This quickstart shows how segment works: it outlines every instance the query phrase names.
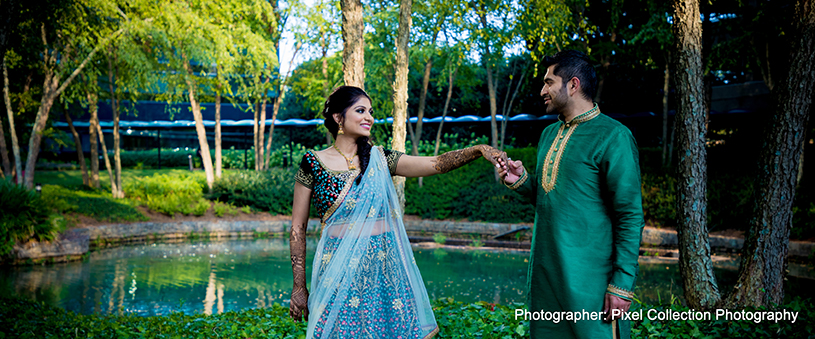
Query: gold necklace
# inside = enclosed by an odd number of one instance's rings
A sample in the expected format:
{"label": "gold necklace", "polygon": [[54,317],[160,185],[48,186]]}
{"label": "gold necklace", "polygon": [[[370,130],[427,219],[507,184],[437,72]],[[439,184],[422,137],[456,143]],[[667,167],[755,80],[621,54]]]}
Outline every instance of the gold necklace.
{"label": "gold necklace", "polygon": [[336,144],[337,143],[333,144],[334,149],[338,151],[338,153],[346,159],[348,166],[349,170],[353,170],[357,168],[356,167],[353,163],[353,159],[356,155],[356,150],[354,153],[350,158],[344,155],[336,145]]}

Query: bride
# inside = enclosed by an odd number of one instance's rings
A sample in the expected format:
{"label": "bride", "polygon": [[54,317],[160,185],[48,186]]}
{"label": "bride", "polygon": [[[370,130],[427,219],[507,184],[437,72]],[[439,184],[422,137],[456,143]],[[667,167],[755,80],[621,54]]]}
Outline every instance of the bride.
{"label": "bride", "polygon": [[[430,338],[439,332],[422,278],[416,265],[402,220],[402,214],[391,176],[396,175],[411,177],[422,177],[446,172],[464,165],[482,156],[494,164],[500,158],[506,161],[506,154],[486,145],[479,145],[430,157],[407,156],[400,152],[371,145],[369,138],[374,119],[370,97],[359,87],[343,86],[336,89],[324,103],[325,125],[335,139],[333,146],[321,151],[310,151],[304,155],[295,178],[290,245],[294,281],[289,314],[298,322],[304,315],[308,321],[307,338],[342,338],[355,337],[378,338]],[[321,219],[322,230],[312,267],[311,296],[306,288],[305,260],[306,256],[305,236],[310,204],[315,207]]]}

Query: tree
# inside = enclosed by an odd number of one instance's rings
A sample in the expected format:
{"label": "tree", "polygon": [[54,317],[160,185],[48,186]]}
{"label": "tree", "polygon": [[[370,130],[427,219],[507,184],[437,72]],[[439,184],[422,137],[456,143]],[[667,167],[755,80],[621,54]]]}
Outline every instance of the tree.
{"label": "tree", "polygon": [[[397,42],[395,71],[396,75],[393,85],[393,100],[394,104],[393,121],[393,130],[392,149],[402,152],[406,150],[405,143],[406,139],[407,110],[408,88],[408,47],[412,18],[412,0],[400,0],[399,19],[399,24]],[[404,210],[404,189],[405,177],[398,176],[393,179],[403,212]]]}
{"label": "tree", "polygon": [[679,262],[683,281],[685,296],[691,308],[706,309],[715,307],[720,297],[713,270],[708,239],[706,185],[707,181],[706,144],[706,104],[704,93],[702,55],[702,31],[698,0],[673,0],[674,18],[673,30],[675,35],[677,52],[675,60],[676,80],[679,99],[677,121],[678,176],[677,189],[678,196],[677,219],[677,231],[680,250]]}
{"label": "tree", "polygon": [[[44,73],[43,92],[39,108],[32,129],[25,169],[25,179],[24,184],[29,188],[33,188],[35,168],[42,139],[42,133],[45,128],[48,118],[48,114],[56,99],[67,87],[100,49],[105,47],[110,41],[121,33],[125,29],[121,28],[112,32],[105,27],[92,27],[86,19],[97,15],[102,16],[106,15],[115,17],[115,4],[92,0],[78,1],[59,17],[59,29],[50,30],[44,21],[40,26],[40,36],[42,43],[41,63]],[[105,11],[102,13],[85,13],[92,10]]]}
{"label": "tree", "polygon": [[364,26],[362,16],[363,13],[361,0],[341,0],[342,23],[343,51],[343,70],[345,85],[354,86],[364,89],[365,78],[364,67]]}
{"label": "tree", "polygon": [[793,22],[797,33],[791,49],[788,74],[778,85],[774,93],[776,104],[775,113],[762,146],[759,168],[752,198],[753,204],[750,226],[745,242],[739,273],[734,292],[729,297],[725,304],[731,306],[764,306],[782,303],[784,295],[783,286],[786,274],[789,239],[792,222],[792,206],[796,188],[798,171],[812,105],[812,96],[815,91],[815,60],[811,57],[815,51],[815,12],[809,0],[800,0],[796,2]]}

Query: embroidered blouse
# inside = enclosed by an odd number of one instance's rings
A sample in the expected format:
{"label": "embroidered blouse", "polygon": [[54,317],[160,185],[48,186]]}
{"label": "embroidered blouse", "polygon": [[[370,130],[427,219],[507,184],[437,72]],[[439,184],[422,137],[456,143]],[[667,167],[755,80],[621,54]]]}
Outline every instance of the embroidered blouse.
{"label": "embroidered blouse", "polygon": [[[355,176],[360,172],[357,170],[350,170],[338,171],[327,168],[318,157],[312,151],[308,151],[303,157],[298,171],[295,176],[295,180],[304,186],[312,190],[312,204],[317,209],[318,215],[322,218],[340,194],[344,187],[345,183],[351,176]],[[399,159],[404,153],[393,150],[383,149],[391,176],[395,175],[396,166]]]}

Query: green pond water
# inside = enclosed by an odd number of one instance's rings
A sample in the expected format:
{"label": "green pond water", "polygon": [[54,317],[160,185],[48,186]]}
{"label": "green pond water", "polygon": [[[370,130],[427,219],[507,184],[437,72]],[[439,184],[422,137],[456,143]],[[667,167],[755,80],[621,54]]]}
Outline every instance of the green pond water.
{"label": "green pond water", "polygon": [[[269,306],[275,303],[287,303],[292,286],[292,279],[288,239],[273,238],[216,242],[159,243],[125,246],[93,251],[85,261],[42,266],[0,267],[0,295],[21,297],[82,313],[162,315],[174,312],[216,314],[226,311]],[[427,249],[414,247],[414,255],[431,298],[451,297],[464,302],[484,301],[505,304],[525,301],[528,252],[510,251]],[[636,293],[646,303],[669,303],[672,295],[682,295],[681,284],[677,264],[641,262]],[[788,294],[797,295],[799,290],[811,290],[800,286],[811,286],[811,279],[791,278]],[[722,284],[731,284],[735,277],[735,270],[719,269],[716,274]],[[312,239],[308,243],[309,255],[307,261],[309,268],[317,241]]]}

